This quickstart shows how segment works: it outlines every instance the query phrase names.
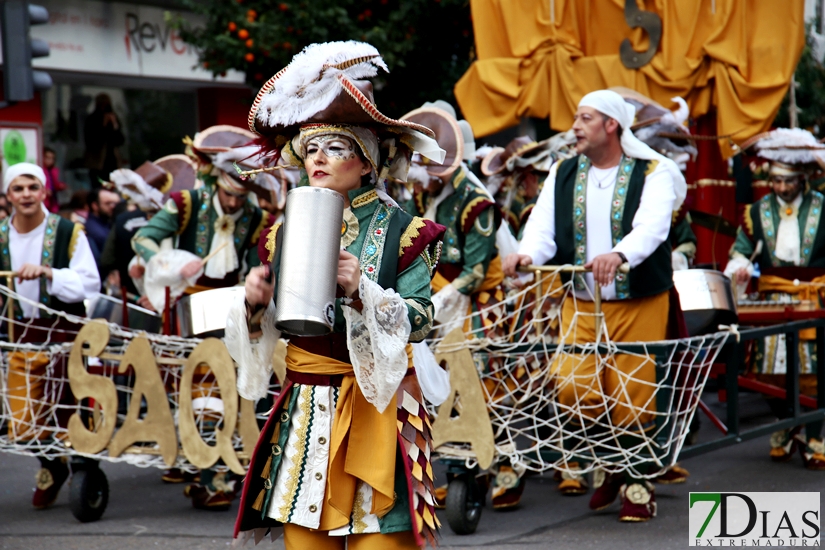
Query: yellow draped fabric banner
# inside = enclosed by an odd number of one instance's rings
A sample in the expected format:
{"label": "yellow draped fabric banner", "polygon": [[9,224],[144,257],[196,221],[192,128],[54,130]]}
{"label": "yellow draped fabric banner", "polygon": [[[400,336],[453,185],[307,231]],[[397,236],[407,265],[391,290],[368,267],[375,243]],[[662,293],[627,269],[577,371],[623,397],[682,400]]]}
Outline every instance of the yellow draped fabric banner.
{"label": "yellow draped fabric banner", "polygon": [[773,1],[751,0],[638,0],[639,9],[657,14],[662,19],[662,39],[651,62],[637,70],[626,69],[619,57],[620,43],[627,38],[639,53],[648,50],[649,39],[645,30],[629,28],[624,16],[625,0],[471,0],[477,59],[454,87],[461,110],[479,137],[519,124],[521,117],[549,118],[551,127],[561,132],[570,128],[579,99],[588,92],[619,85],[633,89],[673,109],[671,98],[678,95],[686,99],[695,118],[717,108],[718,135],[734,134],[738,143],[768,129],[781,103],[805,43],[804,0]]}

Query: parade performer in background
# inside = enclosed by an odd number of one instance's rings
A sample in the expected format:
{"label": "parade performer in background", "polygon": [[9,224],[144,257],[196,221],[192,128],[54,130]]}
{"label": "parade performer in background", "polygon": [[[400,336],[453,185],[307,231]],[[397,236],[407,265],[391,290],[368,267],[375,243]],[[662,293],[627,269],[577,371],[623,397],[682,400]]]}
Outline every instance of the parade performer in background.
{"label": "parade performer in background", "polygon": [[[263,185],[274,186],[268,173],[242,181],[235,168],[234,163],[251,168],[259,166],[250,158],[254,149],[245,146],[255,138],[251,132],[231,126],[215,126],[197,134],[190,144],[192,154],[200,160],[198,175],[203,185],[198,188],[173,192],[164,206],[146,225],[138,230],[131,241],[140,263],[133,261],[129,274],[136,279],[143,277],[147,265],[160,250],[161,242],[170,237],[176,241],[173,248],[191,253],[194,257],[180,268],[180,279],[194,284],[182,284],[187,294],[237,285],[245,269],[258,265],[257,245],[262,231],[272,223],[272,217],[248,200],[250,191]],[[235,496],[234,481],[227,481],[225,474],[210,470],[203,470],[199,484],[188,485],[185,491],[195,508],[213,510],[228,510]],[[196,371],[193,395],[199,397],[219,397],[214,378],[208,368],[201,366]],[[143,281],[146,293],[155,310],[162,311],[165,299],[163,289],[152,289],[150,281]],[[174,469],[164,473],[165,482],[184,482],[184,473]],[[203,265],[202,259],[211,254],[210,259]]]}
{"label": "parade performer in background", "polygon": [[[432,283],[435,314],[439,334],[444,335],[462,322],[466,338],[505,336],[509,326],[500,321],[507,315],[504,305],[503,273],[496,241],[501,222],[499,210],[485,188],[476,180],[462,160],[469,156],[465,151],[464,135],[449,104],[439,102],[414,110],[401,118],[433,128],[439,145],[447,152],[444,164],[438,165],[414,161],[409,176],[419,189],[414,195],[410,210],[446,227],[445,246]],[[492,500],[494,509],[518,507],[524,488],[524,477],[506,460],[492,467]],[[511,398],[496,389],[497,385],[489,380],[486,392],[493,402]],[[447,484],[436,488],[437,506],[444,507],[447,495]],[[482,490],[486,492],[488,474],[484,473],[479,479]],[[481,363],[478,368],[489,373],[495,366]]]}
{"label": "parade performer in background", "polygon": [[[407,343],[421,341],[430,331],[432,316],[429,284],[443,227],[403,212],[386,193],[385,182],[391,177],[404,182],[411,148],[440,162],[443,155],[426,127],[386,117],[375,108],[369,79],[386,66],[374,47],[360,42],[336,42],[309,46],[260,90],[250,114],[250,126],[262,135],[263,148],[305,168],[310,185],[336,190],[346,197],[337,278],[342,297],[336,299],[334,332],[318,337],[290,337],[287,353],[287,381],[261,435],[246,478],[235,533],[255,531],[257,541],[268,530],[283,526],[286,549],[411,549],[433,544],[437,523],[433,510],[430,425]],[[251,354],[247,321],[261,316],[263,350],[273,349],[278,336],[273,324],[275,290],[281,263],[281,225],[270,228],[260,249],[265,266],[253,269],[246,281],[246,305],[237,303],[227,328],[227,347],[239,365],[239,393],[250,400],[264,397],[271,372],[269,351]],[[316,213],[306,211],[307,221]]]}
{"label": "parade performer in background", "polygon": [[137,231],[148,224],[149,220],[163,207],[170,193],[194,188],[196,180],[196,164],[187,156],[180,154],[166,156],[154,162],[148,161],[133,171],[129,169],[119,169],[111,173],[109,179],[119,194],[135,207],[120,214],[115,218],[114,225],[105,243],[101,257],[100,271],[103,280],[113,271],[117,271],[122,298],[134,301],[143,296],[142,306],[151,308],[151,304],[146,301],[142,289],[137,288],[129,273],[129,266],[135,254],[131,246],[131,241]]}
{"label": "parade performer in background", "polygon": [[[595,316],[576,316],[576,312],[593,313],[592,290],[596,283],[602,287],[602,311],[611,341],[661,341],[666,335],[671,300],[668,292],[673,287],[670,248],[668,241],[672,214],[680,206],[686,194],[686,183],[676,164],[639,141],[630,129],[634,119],[634,109],[614,92],[603,90],[587,94],[579,103],[573,127],[580,156],[554,164],[525,230],[518,252],[506,258],[504,272],[515,277],[519,266],[544,263],[581,265],[592,269],[592,274],[574,277],[576,300],[566,299],[562,308],[563,345],[595,341]],[[647,430],[652,424],[651,406],[656,380],[654,361],[627,355],[613,358],[614,365],[597,371],[595,355],[583,360],[572,355],[554,367],[560,406],[575,410],[584,419],[608,415],[610,424],[630,432]],[[620,521],[645,521],[655,516],[656,508],[653,484],[623,475],[611,475],[596,489],[589,505],[594,509],[606,508],[621,494],[622,503]],[[639,438],[629,435],[618,438],[625,447]],[[617,271],[626,262],[631,267],[628,274]],[[599,427],[587,425],[581,427],[597,432]]]}
{"label": "parade performer in background", "polygon": [[[825,224],[822,220],[823,195],[809,188],[808,179],[825,165],[825,147],[807,130],[779,128],[757,140],[754,147],[758,156],[770,161],[769,176],[772,192],[744,210],[743,216],[725,273],[735,281],[743,293],[755,272],[755,263],[759,266],[758,288],[760,299],[784,302],[795,300],[809,300],[819,309],[825,302]],[[822,421],[807,424],[805,438],[799,434],[801,427],[780,431],[772,434],[770,455],[773,460],[781,462],[791,459],[796,448],[800,449],[805,467],[814,470],[825,470],[825,445],[821,436]],[[784,334],[756,340],[752,368],[757,380],[785,388],[784,379],[789,367],[786,363],[786,340]],[[798,352],[800,371],[800,393],[815,397],[817,390],[815,367],[815,330],[801,330]],[[784,400],[773,399],[768,401],[780,419],[790,415]]]}
{"label": "parade performer in background", "polygon": [[[18,163],[4,170],[3,186],[6,195],[13,208],[12,216],[0,222],[0,270],[17,272],[14,290],[27,299],[52,309],[81,317],[87,315],[82,301],[96,295],[100,287],[98,271],[87,239],[80,226],[47,211],[44,205],[47,196],[45,175],[41,167],[28,163]],[[48,354],[35,351],[14,351],[9,354],[9,369],[7,387],[11,418],[8,428],[10,440],[46,439],[53,436],[46,421],[68,422],[68,418],[48,419],[42,416],[46,407],[40,404],[48,398],[46,375],[49,359]],[[20,343],[57,343],[73,336],[65,330],[77,330],[78,326],[60,318],[56,319],[33,304],[15,301],[13,316],[19,325],[14,332]],[[32,501],[35,508],[46,508],[54,502],[62,485],[69,475],[68,465],[60,459],[40,458],[41,468],[36,477],[36,487]],[[67,384],[58,398],[62,402],[71,403],[73,398]],[[39,330],[34,327],[51,327],[54,331]],[[64,370],[67,366],[61,362],[55,368]],[[55,373],[56,377],[65,378],[65,369],[63,374]]]}
{"label": "parade performer in background", "polygon": [[520,238],[527,219],[532,211],[551,165],[558,160],[569,158],[575,154],[575,137],[572,130],[538,142],[527,136],[522,136],[514,139],[504,148],[498,147],[492,148],[481,162],[480,171],[486,178],[487,189],[495,197],[496,201],[515,236]]}

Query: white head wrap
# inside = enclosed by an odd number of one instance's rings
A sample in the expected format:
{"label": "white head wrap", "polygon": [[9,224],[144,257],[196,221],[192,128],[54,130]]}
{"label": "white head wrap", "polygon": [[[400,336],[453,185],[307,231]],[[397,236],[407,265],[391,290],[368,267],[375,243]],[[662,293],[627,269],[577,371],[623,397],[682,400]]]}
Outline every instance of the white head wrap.
{"label": "white head wrap", "polygon": [[6,169],[5,173],[3,175],[3,193],[7,192],[9,184],[16,178],[22,175],[28,175],[38,179],[41,183],[45,185],[46,177],[42,168],[34,164],[25,162],[15,164]]}
{"label": "white head wrap", "polygon": [[630,129],[634,121],[635,115],[635,108],[624,100],[620,94],[610,90],[598,90],[585,95],[579,103],[579,107],[585,106],[590,107],[607,116],[616,120],[622,128],[621,141],[621,147],[625,155],[632,158],[647,160],[656,160],[667,168],[674,180],[674,190],[677,197],[673,207],[674,211],[678,210],[685,198],[687,190],[685,178],[674,161],[655,151],[636,137]]}

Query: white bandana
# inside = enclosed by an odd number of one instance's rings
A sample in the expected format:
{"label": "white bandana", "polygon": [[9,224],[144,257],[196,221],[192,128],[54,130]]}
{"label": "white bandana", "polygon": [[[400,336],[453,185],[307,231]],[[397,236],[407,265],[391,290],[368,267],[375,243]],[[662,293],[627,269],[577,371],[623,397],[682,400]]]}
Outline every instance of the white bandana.
{"label": "white bandana", "polygon": [[223,279],[226,275],[238,269],[239,263],[237,252],[233,242],[236,223],[243,213],[243,207],[235,213],[230,215],[224,215],[217,192],[212,197],[212,205],[217,214],[217,218],[215,222],[213,238],[210,249],[210,253],[223,246],[206,264],[204,275],[214,279]]}
{"label": "white bandana", "polygon": [[656,160],[660,163],[664,164],[673,177],[675,190],[677,197],[673,207],[674,211],[678,210],[686,196],[687,188],[685,178],[674,161],[656,152],[636,137],[630,129],[634,121],[635,115],[635,108],[624,100],[620,94],[610,90],[598,90],[585,95],[579,103],[579,107],[585,106],[590,107],[607,116],[616,120],[622,128],[621,147],[627,157],[646,160]]}

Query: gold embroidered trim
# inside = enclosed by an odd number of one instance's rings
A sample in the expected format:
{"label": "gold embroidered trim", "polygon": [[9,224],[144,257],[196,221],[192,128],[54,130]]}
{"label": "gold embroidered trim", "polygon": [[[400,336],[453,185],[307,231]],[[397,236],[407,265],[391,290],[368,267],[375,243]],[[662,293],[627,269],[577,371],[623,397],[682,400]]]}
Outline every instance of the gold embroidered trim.
{"label": "gold embroidered trim", "polygon": [[752,204],[750,204],[745,207],[744,212],[744,223],[747,229],[749,237],[754,235],[754,230],[753,221],[751,215],[751,210]]}
{"label": "gold embroidered trim", "polygon": [[261,218],[258,225],[252,235],[250,243],[254,247],[257,243],[263,230],[267,227],[267,223],[268,223],[270,219],[270,215],[266,212],[262,210],[261,213]]}
{"label": "gold embroidered trim", "polygon": [[404,249],[413,245],[414,241],[420,234],[420,229],[426,225],[425,219],[418,217],[414,217],[403,233],[400,239],[399,252],[399,257],[403,256]]}
{"label": "gold embroidered trim", "polygon": [[358,197],[351,202],[351,207],[353,209],[362,207],[378,199],[378,193],[374,190],[372,190]]}
{"label": "gold embroidered trim", "polygon": [[364,520],[367,514],[364,508],[364,497],[361,488],[363,482],[359,481],[353,504],[352,517],[352,534],[363,534],[366,530],[368,526]]}
{"label": "gold embroidered trim", "polygon": [[170,172],[166,172],[166,180],[162,186],[159,191],[164,194],[168,193],[172,187],[174,180],[172,175]]}
{"label": "gold embroidered trim", "polygon": [[659,163],[659,161],[654,159],[648,161],[648,165],[644,175],[645,175],[645,177],[649,176],[657,167]]}
{"label": "gold embroidered trim", "polygon": [[77,246],[78,235],[82,232],[84,232],[83,227],[79,224],[74,224],[72,234],[70,240],[68,251],[69,259],[72,259]]}
{"label": "gold embroidered trim", "polygon": [[178,228],[177,233],[179,235],[185,230],[188,225],[192,212],[192,200],[191,193],[187,191],[183,191],[181,194],[184,209],[183,213],[182,222]]}
{"label": "gold embroidered trim", "polygon": [[277,232],[279,228],[282,224],[282,222],[278,222],[273,225],[270,230],[266,238],[265,248],[270,252],[267,258],[268,263],[273,261],[273,260],[276,249],[276,240]]}
{"label": "gold embroidered trim", "polygon": [[310,412],[313,396],[313,386],[303,386],[301,389],[301,395],[299,398],[300,419],[296,433],[296,437],[297,447],[292,459],[293,463],[287,474],[284,501],[279,510],[280,517],[276,520],[283,522],[287,521],[293,506],[293,502],[297,493],[300,480],[299,478],[303,464],[306,447],[308,442],[307,437],[310,426]]}
{"label": "gold embroidered trim", "polygon": [[468,218],[474,207],[481,203],[489,201],[486,197],[478,196],[471,200],[464,209],[461,216],[460,224],[460,228],[463,230],[467,217]]}

